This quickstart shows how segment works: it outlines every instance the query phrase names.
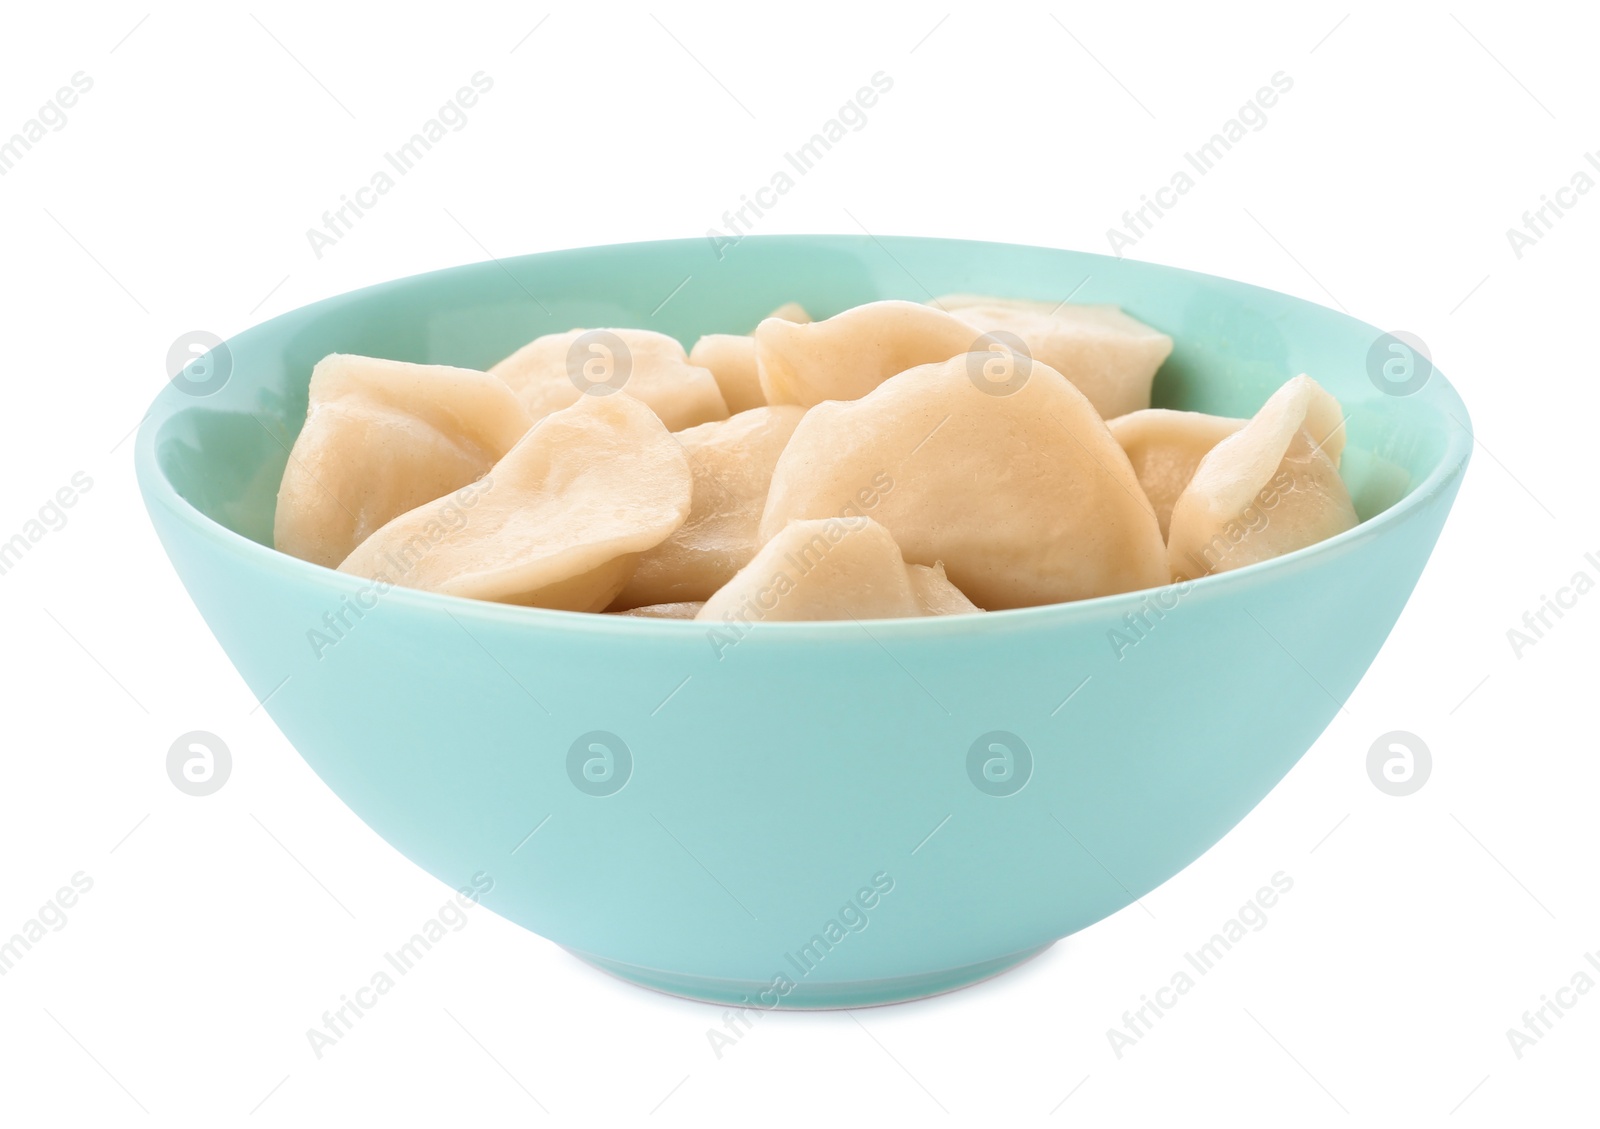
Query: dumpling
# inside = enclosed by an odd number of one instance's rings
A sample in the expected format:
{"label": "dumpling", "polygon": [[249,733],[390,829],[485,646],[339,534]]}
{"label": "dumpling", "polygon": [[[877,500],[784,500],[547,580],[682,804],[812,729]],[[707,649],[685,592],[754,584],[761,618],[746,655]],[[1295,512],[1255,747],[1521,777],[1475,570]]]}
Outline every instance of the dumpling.
{"label": "dumpling", "polygon": [[914,564],[908,566],[908,575],[913,593],[925,615],[954,615],[978,613],[984,611],[977,606],[949,581],[942,562],[937,562],[932,566]]}
{"label": "dumpling", "polygon": [[794,403],[810,407],[827,400],[853,400],[865,395],[888,378],[916,366],[941,361],[971,350],[981,335],[971,325],[931,306],[891,299],[857,306],[818,323],[799,324],[768,317],[754,332],[760,386],[768,404]]}
{"label": "dumpling", "polygon": [[1175,580],[1190,579],[1262,561],[1303,548],[1354,527],[1358,520],[1337,467],[1345,442],[1342,412],[1336,399],[1308,376],[1300,375],[1283,385],[1245,426],[1217,443],[1204,457],[1173,506],[1168,540],[1171,572]]}
{"label": "dumpling", "polygon": [[1105,420],[1149,407],[1153,377],[1173,350],[1172,338],[1134,319],[1115,305],[1078,305],[956,294],[935,299],[932,305],[949,312],[983,333],[1009,332],[1022,340],[1033,358],[1054,368],[1084,393]]}
{"label": "dumpling", "polygon": [[[689,353],[688,363],[709,369],[713,374],[731,413],[736,414],[768,403],[760,387],[757,368],[754,337],[745,335],[723,334],[709,334],[700,337]],[[790,302],[781,306],[768,316],[796,323],[810,323],[812,319],[800,304]]]}
{"label": "dumpling", "polygon": [[466,597],[577,611],[601,611],[627,583],[639,554],[668,538],[689,515],[692,481],[686,454],[653,412],[629,395],[583,396],[574,405],[542,419],[478,484],[399,516],[368,538],[340,566],[340,571],[409,587]]}
{"label": "dumpling", "polygon": [[1246,420],[1194,412],[1159,409],[1145,409],[1107,420],[1108,428],[1127,454],[1141,486],[1155,511],[1163,537],[1167,535],[1173,504],[1189,481],[1201,460],[1219,441],[1246,425]]}
{"label": "dumpling", "polygon": [[1051,368],[1034,361],[1020,387],[1008,395],[993,395],[975,384],[967,354],[896,375],[859,400],[824,403],[809,410],[777,462],[761,524],[762,536],[772,537],[793,520],[861,513],[888,528],[908,561],[929,566],[942,560],[950,580],[979,607],[994,610],[1089,598],[1168,583],[1166,555],[1157,520],[1123,451],[1082,393]]}
{"label": "dumpling", "polygon": [[788,302],[781,305],[767,316],[799,324],[811,323],[813,319],[805,308],[799,302]]}
{"label": "dumpling", "polygon": [[649,330],[620,328],[570,331],[539,337],[490,369],[516,392],[534,421],[575,403],[585,390],[596,396],[620,389],[646,404],[672,432],[730,415],[712,371],[690,363],[681,344],[672,337]]}
{"label": "dumpling", "polygon": [[876,522],[859,516],[796,521],[781,529],[731,581],[709,598],[696,616],[696,620],[743,624],[755,621],[778,621],[901,618],[977,610],[935,569],[925,569],[915,580],[890,532]]}
{"label": "dumpling", "polygon": [[703,605],[703,601],[693,601],[656,604],[633,608],[609,614],[643,618],[693,620]]}
{"label": "dumpling", "polygon": [[711,370],[731,414],[736,414],[767,404],[761,390],[756,368],[754,339],[750,336],[727,334],[710,334],[699,338],[688,355],[689,364]]}
{"label": "dumpling", "polygon": [[722,420],[679,431],[675,437],[686,452],[694,483],[690,514],[682,526],[665,541],[643,554],[633,575],[617,599],[617,608],[707,599],[752,558],[761,546],[758,531],[773,468],[805,410],[795,405],[756,408]]}
{"label": "dumpling", "polygon": [[334,568],[365,538],[394,517],[447,494],[479,478],[521,438],[532,422],[509,388],[490,373],[438,365],[425,365],[334,353],[316,364],[310,380],[307,419],[293,446],[280,486],[274,520],[274,544],[281,552]]}

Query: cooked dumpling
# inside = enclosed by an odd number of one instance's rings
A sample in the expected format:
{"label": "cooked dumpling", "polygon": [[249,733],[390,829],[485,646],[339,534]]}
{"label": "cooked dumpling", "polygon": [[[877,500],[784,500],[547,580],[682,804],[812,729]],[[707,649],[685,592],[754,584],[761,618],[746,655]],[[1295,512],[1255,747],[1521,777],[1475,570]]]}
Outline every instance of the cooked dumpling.
{"label": "cooked dumpling", "polygon": [[1342,412],[1336,399],[1308,376],[1300,375],[1283,385],[1245,426],[1217,443],[1204,457],[1173,507],[1169,533],[1169,558],[1173,579],[1182,580],[1234,569],[1303,548],[1354,527],[1358,520],[1337,466],[1345,443]]}
{"label": "cooked dumpling", "polygon": [[873,520],[856,516],[796,521],[781,529],[731,581],[707,600],[695,619],[739,623],[777,621],[896,618],[943,614],[945,608],[978,611],[936,571],[928,568],[915,580],[890,532]]}
{"label": "cooked dumpling", "polygon": [[1148,407],[1154,375],[1173,350],[1172,338],[1134,319],[1115,305],[1078,305],[956,294],[935,299],[932,305],[949,312],[983,333],[1009,332],[1022,340],[1033,358],[1054,368],[1084,393],[1105,420]]}
{"label": "cooked dumpling", "polygon": [[908,566],[908,574],[913,593],[926,615],[955,615],[983,612],[948,580],[942,562],[937,562],[932,566],[914,564]]}
{"label": "cooked dumpling", "polygon": [[811,323],[813,319],[805,308],[799,302],[788,302],[781,305],[767,316],[799,324]]}
{"label": "cooked dumpling", "polygon": [[674,436],[686,451],[695,486],[688,519],[672,536],[641,556],[636,570],[616,601],[617,608],[706,599],[730,580],[760,549],[759,526],[774,465],[806,410],[794,405],[758,408],[718,421],[687,429]]}
{"label": "cooked dumpling", "polygon": [[754,332],[759,379],[767,404],[794,403],[809,407],[827,400],[854,400],[868,393],[888,378],[916,366],[939,361],[970,351],[981,335],[971,325],[937,309],[912,302],[889,300],[860,305],[820,322],[797,324],[778,318],[765,319]]}
{"label": "cooked dumpling", "polygon": [[1169,578],[1159,525],[1121,448],[1082,393],[1052,369],[1035,361],[1020,389],[1000,397],[976,387],[965,355],[893,376],[860,400],[823,403],[807,412],[777,463],[761,525],[762,536],[773,536],[791,521],[861,512],[888,528],[908,561],[929,566],[942,560],[951,581],[979,607],[994,610],[1080,599],[1165,584]]}
{"label": "cooked dumpling", "polygon": [[727,334],[709,334],[699,338],[689,353],[688,363],[711,371],[731,413],[736,414],[767,404],[760,387],[756,367],[754,339],[750,336]]}
{"label": "cooked dumpling", "polygon": [[703,605],[703,601],[693,601],[656,604],[633,608],[611,614],[643,618],[693,620]]}
{"label": "cooked dumpling", "polygon": [[[730,411],[736,414],[768,403],[760,387],[757,368],[754,337],[745,335],[723,334],[707,334],[698,339],[688,355],[689,363],[709,369],[713,374]],[[796,323],[810,323],[812,319],[800,304],[790,302],[781,306],[768,316]]]}
{"label": "cooked dumpling", "polygon": [[1161,409],[1145,409],[1107,420],[1108,428],[1127,454],[1140,483],[1155,512],[1163,537],[1167,535],[1173,504],[1189,481],[1201,460],[1219,441],[1243,427],[1248,421],[1196,412]]}
{"label": "cooked dumpling", "polygon": [[278,550],[327,567],[335,567],[365,538],[394,517],[447,494],[479,478],[522,437],[532,422],[509,388],[492,374],[438,365],[424,365],[334,353],[316,364],[310,380],[307,419],[294,445],[280,485],[274,521],[274,543]]}
{"label": "cooked dumpling", "polygon": [[607,395],[614,389],[623,390],[650,407],[672,432],[730,415],[714,375],[707,369],[690,363],[681,344],[673,338],[650,330],[620,328],[592,330],[579,329],[539,337],[490,369],[516,392],[534,421],[575,403],[586,389],[593,395]]}
{"label": "cooked dumpling", "polygon": [[447,496],[394,519],[361,544],[340,567],[340,571],[409,587],[460,596],[566,610],[601,611],[626,584],[639,554],[668,538],[689,514],[692,481],[686,454],[655,414],[629,395],[581,396],[578,403],[544,418],[463,497]]}

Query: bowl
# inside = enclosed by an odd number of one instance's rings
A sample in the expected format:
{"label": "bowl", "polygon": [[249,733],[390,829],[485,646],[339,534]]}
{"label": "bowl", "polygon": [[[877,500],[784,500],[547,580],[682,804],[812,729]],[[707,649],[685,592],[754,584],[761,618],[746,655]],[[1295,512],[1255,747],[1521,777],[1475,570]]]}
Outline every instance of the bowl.
{"label": "bowl", "polygon": [[[1414,587],[1454,499],[1472,446],[1467,413],[1453,388],[1425,362],[1403,383],[1380,371],[1392,340],[1354,318],[1275,292],[1177,269],[1047,248],[919,238],[779,236],[602,246],[483,263],[407,278],[315,303],[241,333],[213,351],[206,380],[176,380],[158,396],[136,440],[137,479],[157,533],[202,616],[282,732],[353,813],[415,863],[452,886],[478,889],[487,907],[626,981],[694,998],[761,1008],[849,1007],[922,997],[990,977],[1127,905],[1185,868],[1247,814],[1311,746],[1368,668]],[[484,368],[537,335],[578,326],[641,325],[692,342],[702,332],[746,332],[777,304],[798,300],[818,318],[875,298],[923,299],[954,291],[1118,304],[1176,340],[1155,384],[1155,405],[1248,416],[1288,377],[1307,371],[1337,396],[1349,414],[1343,472],[1363,523],[1312,548],[1187,585],[979,616],[858,622],[756,624],[736,639],[715,625],[534,610],[394,588],[380,596],[368,582],[277,553],[270,547],[276,487],[305,413],[312,364],[331,351]]]}

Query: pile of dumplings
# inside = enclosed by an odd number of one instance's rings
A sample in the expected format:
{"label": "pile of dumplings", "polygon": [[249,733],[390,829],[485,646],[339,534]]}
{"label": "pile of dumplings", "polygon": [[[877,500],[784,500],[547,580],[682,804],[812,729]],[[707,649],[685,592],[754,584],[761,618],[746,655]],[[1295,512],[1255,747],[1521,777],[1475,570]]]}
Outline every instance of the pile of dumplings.
{"label": "pile of dumplings", "polygon": [[1181,582],[1269,559],[1351,529],[1358,520],[1338,469],[1345,438],[1340,404],[1308,375],[1291,378],[1249,420],[1150,408],[1151,384],[1173,341],[1118,309],[954,294],[927,304],[877,300],[814,323],[798,305],[783,306],[746,335],[707,334],[688,353],[676,339],[640,328],[578,329],[539,337],[485,372],[334,353],[314,366],[306,422],[291,452],[278,495],[274,536],[279,551],[379,583],[548,609],[733,623],[954,615],[1072,601]]}

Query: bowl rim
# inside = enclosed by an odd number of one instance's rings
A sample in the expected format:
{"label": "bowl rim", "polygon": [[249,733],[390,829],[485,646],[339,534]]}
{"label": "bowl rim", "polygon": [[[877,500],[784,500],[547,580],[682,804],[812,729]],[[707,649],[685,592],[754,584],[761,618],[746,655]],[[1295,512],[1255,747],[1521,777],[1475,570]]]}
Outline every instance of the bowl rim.
{"label": "bowl rim", "polygon": [[[1183,586],[1218,597],[1277,572],[1286,572],[1386,534],[1414,516],[1464,473],[1475,444],[1470,417],[1454,386],[1435,364],[1429,379],[1430,398],[1443,398],[1440,413],[1454,422],[1437,463],[1405,496],[1382,512],[1331,538],[1277,557],[1197,579],[1073,601],[963,615],[814,621],[761,621],[745,624],[739,642],[752,635],[835,642],[864,632],[876,642],[879,634],[926,640],[987,635],[1105,620],[1164,591]],[[169,380],[156,395],[139,426],[134,449],[135,473],[146,507],[159,506],[198,535],[252,565],[329,592],[331,599],[358,591],[375,582],[305,561],[247,538],[205,514],[180,495],[156,458],[157,439],[169,420],[205,402],[182,396]],[[500,603],[391,585],[379,600],[430,615],[466,616],[478,623],[555,632],[685,639],[733,628],[724,621],[679,620],[557,610]],[[758,243],[844,242],[864,248],[934,243],[959,248],[1040,251],[1218,282],[1316,309],[1321,315],[1354,323],[1377,334],[1387,332],[1342,312],[1297,296],[1229,278],[1162,264],[1040,245],[933,237],[818,233],[745,236]],[[589,245],[479,261],[408,275],[318,299],[231,334],[224,344],[329,305],[431,280],[555,256],[703,245],[703,237]]]}

